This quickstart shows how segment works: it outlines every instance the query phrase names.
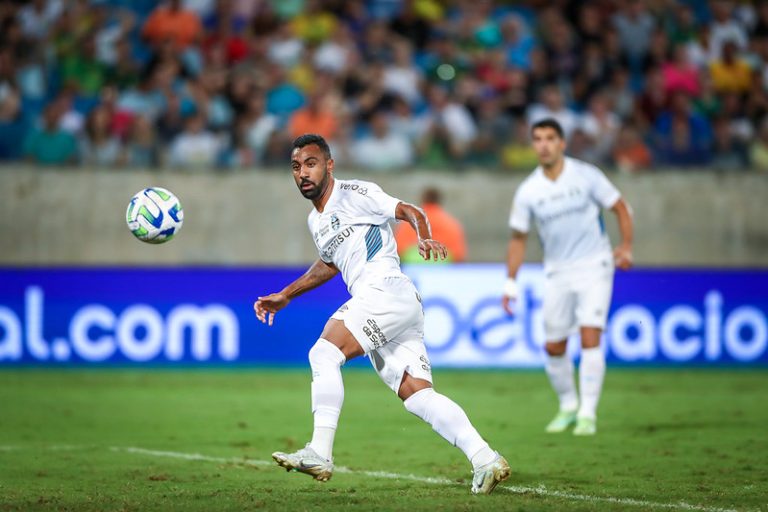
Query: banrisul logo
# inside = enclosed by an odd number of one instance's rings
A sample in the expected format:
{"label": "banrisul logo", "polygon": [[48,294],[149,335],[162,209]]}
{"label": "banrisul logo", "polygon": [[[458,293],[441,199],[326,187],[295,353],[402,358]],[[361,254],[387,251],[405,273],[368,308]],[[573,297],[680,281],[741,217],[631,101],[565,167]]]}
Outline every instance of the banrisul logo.
{"label": "banrisul logo", "polygon": [[179,304],[164,313],[149,304],[135,303],[121,309],[98,303],[86,304],[76,309],[68,318],[65,333],[45,333],[46,302],[43,288],[29,285],[24,291],[21,312],[0,304],[0,363],[27,360],[46,362],[84,361],[89,362],[124,361],[130,362],[161,361],[210,361],[214,360],[233,361],[239,357],[239,324],[235,313],[225,305],[213,303],[205,305]]}

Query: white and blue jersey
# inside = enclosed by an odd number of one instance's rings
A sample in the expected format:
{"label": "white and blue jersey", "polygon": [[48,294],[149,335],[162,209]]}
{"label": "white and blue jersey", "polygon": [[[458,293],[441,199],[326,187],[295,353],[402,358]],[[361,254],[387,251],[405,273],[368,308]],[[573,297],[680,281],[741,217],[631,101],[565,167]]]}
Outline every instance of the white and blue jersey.
{"label": "white and blue jersey", "polygon": [[601,214],[603,208],[612,208],[621,196],[617,189],[597,167],[577,159],[566,157],[561,175],[554,181],[546,177],[540,165],[521,184],[515,195],[509,221],[510,228],[523,233],[529,232],[532,218],[536,225],[543,247],[545,270],[550,271],[565,267],[578,262],[610,256],[611,248]]}
{"label": "white and blue jersey", "polygon": [[375,183],[357,180],[343,180],[335,179],[333,189],[322,213],[313,208],[308,217],[308,226],[321,259],[327,263],[332,263],[338,268],[351,295],[364,283],[374,282],[388,276],[403,275],[400,269],[400,263],[392,230],[389,223],[395,219],[396,206],[402,201],[388,195]]}

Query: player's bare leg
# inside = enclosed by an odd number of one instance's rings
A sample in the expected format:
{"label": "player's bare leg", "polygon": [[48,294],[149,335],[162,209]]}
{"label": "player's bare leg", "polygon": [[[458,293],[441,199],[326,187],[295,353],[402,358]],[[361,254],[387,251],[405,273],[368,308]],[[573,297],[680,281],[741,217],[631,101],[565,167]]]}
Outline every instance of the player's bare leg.
{"label": "player's bare leg", "polygon": [[335,434],[344,397],[344,390],[340,367],[348,360],[363,354],[363,349],[340,320],[330,319],[326,325],[320,338],[310,350],[309,359],[313,377],[311,389],[312,407],[314,419],[314,426],[312,439],[305,448],[293,453],[275,452],[272,456],[277,463],[289,471],[296,471],[308,474],[320,481],[330,480],[333,472],[332,451]]}
{"label": "player's bare leg", "polygon": [[490,494],[499,483],[509,477],[511,470],[506,460],[489,446],[472,425],[466,414],[461,407],[447,397],[434,391],[430,382],[413,377],[405,373],[397,395],[402,399],[407,410],[429,424],[442,437],[462,451],[472,464],[474,476],[471,490],[473,494]]}
{"label": "player's bare leg", "polygon": [[580,331],[582,348],[581,353],[581,360],[579,370],[579,383],[580,405],[577,416],[577,423],[573,433],[577,435],[594,435],[596,431],[596,412],[600,396],[605,373],[605,357],[600,344],[602,329],[595,327],[589,327],[581,326]]}
{"label": "player's bare leg", "polygon": [[545,347],[546,354],[545,369],[551,384],[558,397],[559,403],[559,409],[557,415],[550,421],[545,430],[549,433],[558,433],[563,432],[576,423],[577,410],[579,406],[578,397],[575,384],[573,363],[566,353],[567,339],[546,342]]}

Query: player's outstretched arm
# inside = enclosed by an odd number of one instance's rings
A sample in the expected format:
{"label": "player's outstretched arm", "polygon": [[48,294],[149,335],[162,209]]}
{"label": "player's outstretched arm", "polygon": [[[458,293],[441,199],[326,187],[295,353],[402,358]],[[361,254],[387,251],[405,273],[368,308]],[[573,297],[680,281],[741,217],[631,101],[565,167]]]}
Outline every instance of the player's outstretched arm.
{"label": "player's outstretched arm", "polygon": [[614,260],[617,267],[624,270],[629,269],[633,263],[632,245],[633,241],[633,218],[630,205],[621,197],[610,209],[616,214],[621,238],[621,242],[614,250]]}
{"label": "player's outstretched arm", "polygon": [[508,245],[507,252],[507,280],[504,287],[502,299],[502,307],[510,314],[514,313],[512,305],[517,298],[518,293],[517,286],[515,279],[518,271],[523,262],[526,248],[527,234],[513,229]]}
{"label": "player's outstretched arm", "polygon": [[278,293],[275,293],[258,298],[254,305],[255,314],[260,321],[272,326],[275,314],[289,304],[292,299],[323,284],[335,276],[339,271],[334,265],[318,259],[301,277],[291,283]]}
{"label": "player's outstretched arm", "polygon": [[431,227],[425,213],[421,208],[405,202],[400,202],[397,206],[395,216],[398,220],[403,220],[408,222],[413,228],[417,234],[418,238],[418,246],[419,254],[426,260],[432,259],[436,261],[447,257],[447,248],[440,242],[431,238]]}

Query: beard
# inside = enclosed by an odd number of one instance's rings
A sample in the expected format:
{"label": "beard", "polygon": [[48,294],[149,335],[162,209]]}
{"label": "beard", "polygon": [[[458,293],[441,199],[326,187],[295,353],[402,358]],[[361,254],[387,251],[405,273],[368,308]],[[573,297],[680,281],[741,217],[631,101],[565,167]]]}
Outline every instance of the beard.
{"label": "beard", "polygon": [[[314,200],[320,197],[323,193],[327,187],[328,181],[329,180],[327,170],[326,170],[322,179],[319,184],[315,184],[315,183],[309,180],[302,180],[298,185],[301,193],[305,198],[310,200]],[[301,187],[308,183],[313,186],[305,189]]]}

